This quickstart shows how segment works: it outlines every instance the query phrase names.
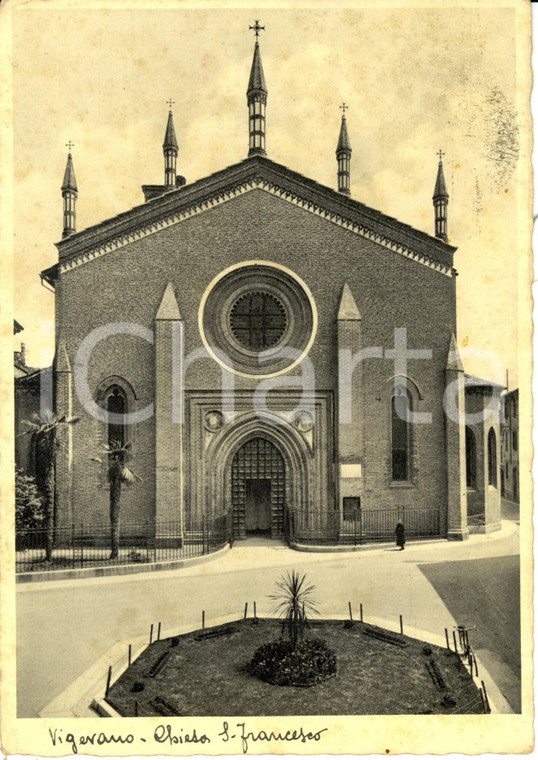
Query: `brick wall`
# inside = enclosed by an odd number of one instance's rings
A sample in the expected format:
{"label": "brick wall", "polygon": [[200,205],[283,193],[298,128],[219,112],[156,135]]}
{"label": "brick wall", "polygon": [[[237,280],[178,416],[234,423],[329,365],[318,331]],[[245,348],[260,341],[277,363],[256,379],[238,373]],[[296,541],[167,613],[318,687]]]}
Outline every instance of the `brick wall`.
{"label": "brick wall", "polygon": [[[442,400],[445,366],[451,331],[455,331],[454,281],[442,274],[388,250],[258,189],[62,274],[61,301],[58,305],[58,333],[65,342],[72,367],[81,341],[93,329],[111,322],[133,322],[153,331],[153,321],[167,282],[173,283],[184,324],[186,354],[202,346],[198,326],[198,309],[205,288],[223,269],[246,259],[271,260],[289,268],[305,281],[315,298],[319,320],[317,335],[309,355],[314,366],[318,391],[336,391],[337,310],[343,285],[347,279],[362,317],[362,345],[392,348],[394,327],[407,327],[410,348],[431,348],[434,359],[410,361],[408,373],[417,383],[421,397],[416,411],[430,411],[434,424],[413,426],[414,477],[411,489],[391,486],[390,429],[390,379],[394,373],[392,361],[373,359],[364,365],[363,398],[364,427],[363,507],[368,508],[403,505],[445,508],[446,482]],[[89,385],[92,392],[106,376],[117,375],[125,378],[135,390],[138,410],[154,400],[154,346],[133,336],[116,335],[95,346],[89,369]],[[73,465],[75,516],[104,520],[108,514],[108,492],[96,465],[90,461],[104,435],[103,424],[87,417],[75,395],[72,413],[85,415],[73,433],[74,460]],[[152,519],[155,505],[154,419],[150,419],[128,432],[136,451],[133,466],[144,481],[125,491],[122,514],[132,519]],[[185,390],[199,392],[219,389],[222,369],[211,359],[193,363],[185,378]],[[236,389],[253,392],[257,381],[235,376]],[[299,366],[288,374],[301,375]]]}

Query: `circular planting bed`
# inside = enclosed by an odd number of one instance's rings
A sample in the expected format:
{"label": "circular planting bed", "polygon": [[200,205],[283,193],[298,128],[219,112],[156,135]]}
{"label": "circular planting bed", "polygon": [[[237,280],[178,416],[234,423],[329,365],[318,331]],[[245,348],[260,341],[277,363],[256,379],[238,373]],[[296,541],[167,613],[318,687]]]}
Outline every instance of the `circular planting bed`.
{"label": "circular planting bed", "polygon": [[[241,621],[155,642],[147,648],[110,688],[107,700],[122,716],[164,716],[340,715],[484,713],[479,691],[458,656],[449,650],[365,624],[340,621],[314,621],[296,648],[305,647],[309,656],[294,658],[294,666],[276,666],[290,656],[290,642],[279,640],[282,623],[274,618]],[[310,670],[311,662],[317,662],[315,673]]]}

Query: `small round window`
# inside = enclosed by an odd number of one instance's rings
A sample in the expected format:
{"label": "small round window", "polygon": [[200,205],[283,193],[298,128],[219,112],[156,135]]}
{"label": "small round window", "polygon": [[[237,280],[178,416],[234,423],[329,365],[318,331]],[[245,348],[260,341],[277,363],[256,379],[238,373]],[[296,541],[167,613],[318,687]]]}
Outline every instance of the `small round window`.
{"label": "small round window", "polygon": [[252,351],[262,351],[277,346],[285,335],[288,321],[285,307],[279,299],[270,293],[261,291],[243,293],[234,303],[229,314],[229,325],[234,338],[242,345]]}

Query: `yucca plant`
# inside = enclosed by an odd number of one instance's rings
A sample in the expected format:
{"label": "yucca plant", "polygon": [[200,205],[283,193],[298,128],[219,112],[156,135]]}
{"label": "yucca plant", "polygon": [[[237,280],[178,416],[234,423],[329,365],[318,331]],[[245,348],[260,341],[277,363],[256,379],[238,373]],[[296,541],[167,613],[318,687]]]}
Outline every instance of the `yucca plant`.
{"label": "yucca plant", "polygon": [[23,422],[29,429],[20,435],[31,435],[30,464],[39,491],[43,497],[44,503],[46,534],[46,560],[51,562],[54,543],[54,535],[56,504],[56,468],[57,450],[60,444],[58,437],[58,431],[79,421],[81,417],[68,417],[64,415],[57,415],[49,410],[44,410],[40,414],[34,413],[32,420]]}
{"label": "yucca plant", "polygon": [[282,625],[282,633],[288,637],[294,651],[297,647],[299,640],[303,638],[305,629],[308,625],[308,614],[317,614],[317,610],[311,596],[315,589],[315,585],[307,585],[306,574],[300,574],[295,571],[290,571],[277,582],[278,593],[269,597],[277,602],[274,610],[283,618]]}
{"label": "yucca plant", "polygon": [[103,456],[94,458],[93,461],[105,463],[107,468],[107,477],[110,488],[110,517],[111,539],[111,550],[110,559],[117,559],[119,552],[121,495],[123,485],[131,485],[135,481],[143,482],[141,478],[133,472],[127,463],[132,457],[132,443],[114,440],[103,446]]}

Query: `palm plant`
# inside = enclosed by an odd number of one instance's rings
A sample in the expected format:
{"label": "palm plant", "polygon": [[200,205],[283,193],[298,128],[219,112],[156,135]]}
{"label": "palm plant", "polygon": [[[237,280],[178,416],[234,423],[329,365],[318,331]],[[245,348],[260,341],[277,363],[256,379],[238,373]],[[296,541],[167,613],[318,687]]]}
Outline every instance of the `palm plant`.
{"label": "palm plant", "polygon": [[107,477],[110,488],[110,517],[111,539],[111,550],[110,559],[118,559],[119,550],[121,493],[123,486],[132,484],[136,480],[142,483],[142,479],[131,470],[126,464],[132,456],[132,443],[113,440],[108,444],[103,445],[104,456],[92,459],[101,463],[106,462],[107,468]]}
{"label": "palm plant", "polygon": [[59,446],[58,433],[60,429],[78,422],[81,418],[62,415],[57,415],[49,410],[44,410],[40,414],[34,413],[31,421],[22,421],[29,429],[20,435],[31,435],[30,465],[33,472],[38,490],[42,494],[44,502],[46,538],[45,550],[46,556],[46,561],[51,561],[54,544],[54,535],[56,504],[56,469],[57,451]]}
{"label": "palm plant", "polygon": [[283,619],[282,626],[282,633],[286,634],[294,650],[296,649],[299,641],[304,635],[304,631],[308,624],[308,618],[307,613],[317,614],[317,610],[311,598],[312,594],[315,589],[315,585],[306,585],[306,573],[300,574],[295,571],[290,571],[276,583],[280,592],[269,597],[276,601],[275,612],[278,612]]}

